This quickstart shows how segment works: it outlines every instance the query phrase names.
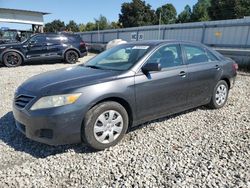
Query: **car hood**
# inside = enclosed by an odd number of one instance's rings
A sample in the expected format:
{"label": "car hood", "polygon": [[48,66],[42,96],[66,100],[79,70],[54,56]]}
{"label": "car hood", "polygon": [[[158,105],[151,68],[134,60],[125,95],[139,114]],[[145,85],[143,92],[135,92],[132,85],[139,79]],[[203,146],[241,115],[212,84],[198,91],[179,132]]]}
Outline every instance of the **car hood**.
{"label": "car hood", "polygon": [[40,95],[48,95],[64,93],[70,92],[76,89],[96,83],[100,83],[102,82],[111,80],[117,77],[120,73],[120,71],[103,70],[90,68],[82,66],[76,66],[74,67],[66,68],[48,72],[44,73],[34,76],[27,80],[21,85],[19,89],[23,89],[29,93],[37,96]]}

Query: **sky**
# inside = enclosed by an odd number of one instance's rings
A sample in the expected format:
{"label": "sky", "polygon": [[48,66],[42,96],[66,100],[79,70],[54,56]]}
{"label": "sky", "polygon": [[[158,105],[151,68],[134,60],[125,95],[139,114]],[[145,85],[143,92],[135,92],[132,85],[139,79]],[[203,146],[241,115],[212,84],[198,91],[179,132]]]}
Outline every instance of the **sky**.
{"label": "sky", "polygon": [[[69,20],[73,20],[77,23],[86,23],[90,21],[94,22],[94,18],[98,18],[101,14],[102,15],[106,16],[109,21],[116,21],[119,19],[119,15],[121,8],[122,3],[127,2],[131,2],[131,0],[0,0],[0,8],[7,8],[27,10],[46,12],[52,13],[44,16],[44,22],[46,23],[54,20],[59,19],[63,21],[67,24]],[[198,1],[196,0],[144,0],[151,5],[154,10],[161,6],[167,3],[172,3],[176,8],[178,13],[180,13],[188,3],[191,7]],[[0,27],[7,27],[15,29],[29,29],[32,27],[29,25],[0,23]]]}

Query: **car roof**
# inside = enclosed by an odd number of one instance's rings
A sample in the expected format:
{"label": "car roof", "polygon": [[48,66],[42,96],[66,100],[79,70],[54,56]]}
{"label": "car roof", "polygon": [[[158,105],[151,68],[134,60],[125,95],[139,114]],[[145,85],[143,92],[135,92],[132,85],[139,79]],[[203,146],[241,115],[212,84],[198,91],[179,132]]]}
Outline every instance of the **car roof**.
{"label": "car roof", "polygon": [[145,40],[141,41],[136,41],[127,43],[127,44],[142,45],[157,46],[162,44],[175,43],[182,43],[195,45],[204,46],[202,43],[190,41],[178,40]]}
{"label": "car roof", "polygon": [[70,36],[78,36],[78,34],[70,33],[62,32],[58,33],[54,32],[55,33],[51,32],[49,33],[37,33],[32,36],[67,36],[65,37]]}

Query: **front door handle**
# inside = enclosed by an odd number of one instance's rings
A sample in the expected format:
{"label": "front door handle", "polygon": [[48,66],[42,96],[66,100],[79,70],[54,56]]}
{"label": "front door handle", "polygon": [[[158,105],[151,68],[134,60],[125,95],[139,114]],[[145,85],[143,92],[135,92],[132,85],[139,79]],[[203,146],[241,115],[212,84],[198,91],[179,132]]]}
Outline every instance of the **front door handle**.
{"label": "front door handle", "polygon": [[184,77],[186,77],[186,72],[185,71],[181,71],[179,74],[179,76]]}

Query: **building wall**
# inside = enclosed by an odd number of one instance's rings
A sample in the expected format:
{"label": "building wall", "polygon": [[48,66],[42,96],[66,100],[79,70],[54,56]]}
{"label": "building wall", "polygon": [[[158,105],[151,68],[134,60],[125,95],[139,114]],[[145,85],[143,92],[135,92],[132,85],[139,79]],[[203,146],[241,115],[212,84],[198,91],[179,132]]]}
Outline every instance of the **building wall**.
{"label": "building wall", "polygon": [[111,30],[107,30],[99,31],[99,35],[97,31],[87,32],[83,32],[79,33],[84,41],[91,43],[107,43],[114,39],[122,39],[128,42],[132,41],[143,40],[171,39],[184,40],[200,42],[210,46],[217,47],[245,48],[250,48],[250,18],[230,20],[214,21],[207,22],[187,23],[181,24],[161,25],[159,30],[159,26],[149,26],[130,28],[119,29]]}

